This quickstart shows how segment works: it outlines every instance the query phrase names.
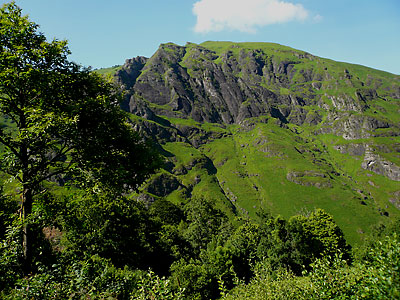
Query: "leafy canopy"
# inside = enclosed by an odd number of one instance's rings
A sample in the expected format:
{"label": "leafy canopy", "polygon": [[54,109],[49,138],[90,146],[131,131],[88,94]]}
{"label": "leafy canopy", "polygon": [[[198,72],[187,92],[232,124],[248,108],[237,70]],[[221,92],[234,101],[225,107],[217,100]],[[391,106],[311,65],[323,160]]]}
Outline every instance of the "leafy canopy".
{"label": "leafy canopy", "polygon": [[115,93],[111,83],[107,82],[100,76],[68,60],[69,52],[66,41],[55,40],[48,42],[43,34],[38,31],[38,25],[29,21],[27,17],[21,15],[21,9],[12,2],[3,6],[0,11],[0,119],[10,121],[11,125],[0,127],[0,142],[4,147],[1,156],[0,169],[14,178],[26,189],[31,189],[34,195],[40,191],[39,186],[44,180],[53,179],[57,176],[72,176],[79,179],[80,183],[101,182],[104,187],[124,190],[137,188],[158,165],[159,161],[158,157],[138,136],[126,121],[126,117],[119,107],[119,96]]}
{"label": "leafy canopy", "polygon": [[20,8],[12,2],[2,6],[0,10],[0,124],[0,176],[4,175],[14,182],[21,194],[21,218],[24,223],[22,241],[25,274],[30,273],[35,254],[35,236],[27,221],[33,218],[32,212],[41,195],[45,192],[44,183],[50,180],[59,184],[72,183],[80,188],[106,192],[116,195],[136,189],[160,164],[160,159],[157,153],[142,140],[127,122],[127,118],[119,105],[121,98],[112,84],[99,75],[68,60],[69,52],[66,41],[55,40],[48,42],[43,34],[38,31],[38,25],[30,21],[26,16],[22,16]]}

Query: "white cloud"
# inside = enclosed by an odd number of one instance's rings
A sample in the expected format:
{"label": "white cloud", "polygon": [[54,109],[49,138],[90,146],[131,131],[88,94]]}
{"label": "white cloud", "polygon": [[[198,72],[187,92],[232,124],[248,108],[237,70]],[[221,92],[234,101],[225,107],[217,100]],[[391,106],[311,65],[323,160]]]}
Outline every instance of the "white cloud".
{"label": "white cloud", "polygon": [[255,32],[256,28],[277,23],[282,23],[296,20],[301,21],[307,19],[309,12],[300,4],[295,4],[288,2],[277,0],[200,0],[193,5],[193,12],[197,17],[197,22],[194,28],[195,32],[204,33],[215,31],[221,31],[226,29],[231,30],[236,30],[244,32]]}

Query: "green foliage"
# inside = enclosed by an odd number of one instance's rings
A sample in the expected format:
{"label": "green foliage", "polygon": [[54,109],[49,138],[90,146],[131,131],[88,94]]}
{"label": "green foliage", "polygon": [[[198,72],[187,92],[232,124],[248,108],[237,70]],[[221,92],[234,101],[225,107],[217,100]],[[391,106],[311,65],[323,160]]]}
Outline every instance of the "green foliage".
{"label": "green foliage", "polygon": [[184,289],[186,295],[188,295],[189,299],[210,299],[211,297],[215,298],[216,293],[218,293],[218,287],[213,283],[213,279],[212,274],[209,273],[205,265],[203,265],[201,261],[192,259],[187,262],[182,259],[171,264],[171,277],[173,284],[175,288]]}
{"label": "green foliage", "polygon": [[[65,201],[65,212],[60,215],[60,224],[65,231],[64,240],[61,246],[66,248],[64,253],[69,253],[80,257],[96,255],[109,259],[118,267],[122,267],[125,265],[136,268],[146,268],[153,265],[151,257],[154,253],[154,248],[155,244],[152,235],[157,233],[156,228],[153,228],[154,224],[150,221],[146,211],[138,202],[121,197],[116,197],[111,194],[88,194],[81,197],[75,196]],[[154,263],[159,260],[155,259]]]}
{"label": "green foliage", "polygon": [[371,299],[393,299],[400,298],[400,242],[399,235],[394,233],[389,236],[387,236],[382,240],[377,241],[371,248],[366,259],[365,264],[366,268],[362,296],[368,297]]}
{"label": "green foliage", "polygon": [[216,238],[224,239],[223,235],[215,236],[215,232],[219,232],[223,229],[225,224],[228,220],[226,216],[219,210],[214,208],[212,204],[207,200],[203,198],[194,198],[185,206],[185,211],[187,218],[188,226],[184,233],[184,237],[190,242],[193,248],[197,250],[206,249],[209,242]]}
{"label": "green foliage", "polygon": [[14,121],[16,125],[16,129],[0,128],[0,143],[5,146],[1,167],[2,171],[17,179],[25,190],[30,189],[35,194],[40,192],[39,184],[57,174],[78,176],[81,183],[89,182],[92,178],[110,188],[115,188],[127,190],[137,188],[160,163],[157,154],[141,140],[126,121],[126,116],[119,108],[119,96],[115,94],[112,85],[97,75],[67,60],[69,52],[65,41],[57,41],[47,42],[45,36],[37,31],[38,25],[21,16],[21,9],[12,3],[3,5],[1,10],[0,87],[0,113]]}
{"label": "green foliage", "polygon": [[16,216],[18,210],[18,206],[17,201],[8,196],[3,195],[3,189],[0,185],[0,240],[2,240],[5,236],[6,232],[6,228],[10,225],[11,225]]}
{"label": "green foliage", "polygon": [[321,255],[333,255],[338,252],[342,252],[345,258],[349,260],[350,248],[345,239],[343,233],[334,221],[332,216],[328,214],[321,209],[317,209],[307,217],[299,215],[293,218],[297,219],[301,223],[306,233],[310,234],[316,242],[313,243],[313,250],[317,257]]}
{"label": "green foliage", "polygon": [[[356,194],[357,185],[339,173],[350,174],[368,186],[369,195],[380,195],[395,191],[396,185],[383,178],[359,170],[361,162],[336,151],[334,147],[349,142],[330,135],[315,136],[311,126],[287,125],[273,118],[248,119],[240,125],[202,124],[191,119],[167,118],[151,122],[175,133],[186,142],[171,142],[161,145],[170,163],[163,171],[170,180],[158,179],[167,185],[172,182],[181,189],[145,205],[128,194],[137,189],[161,163],[158,154],[133,131],[119,105],[121,97],[104,77],[68,61],[69,50],[65,41],[47,41],[36,25],[21,15],[21,9],[11,2],[0,9],[0,154],[1,180],[7,180],[7,191],[20,191],[21,218],[16,213],[20,204],[11,196],[0,196],[0,299],[218,299],[381,299],[400,298],[400,243],[398,237],[398,223],[380,229],[351,263],[350,250],[343,233],[332,216],[346,226],[356,210],[361,216],[356,223],[363,226],[376,220],[359,221],[365,216],[375,216],[372,212],[346,200]],[[293,75],[289,80],[278,74],[285,88],[263,78],[259,83],[284,97],[308,95],[307,85],[317,82],[306,73],[312,69],[322,77],[326,64],[335,77],[347,66],[367,81],[369,69],[356,66],[335,64],[277,44],[242,44],[205,42],[201,47],[191,44],[184,56],[182,47],[170,44],[160,47],[168,56],[184,57],[182,63],[193,76],[203,73],[204,63],[222,64],[222,55],[228,54],[233,59],[242,59],[245,68],[250,60],[243,55],[249,50],[268,67],[277,68],[282,62],[293,61]],[[320,82],[321,86],[335,85],[339,87],[326,89],[326,105],[332,107],[327,95],[341,96],[344,92],[354,93],[362,89],[360,82],[353,80],[351,88],[327,79]],[[390,98],[375,103],[380,120],[399,118],[392,111],[395,104]],[[305,108],[308,118],[327,117],[317,104]],[[327,207],[327,212],[318,208],[307,215],[290,216],[302,208]],[[388,75],[373,71],[381,79],[386,94],[390,91]],[[273,213],[283,212],[283,217],[262,213],[255,219],[259,207],[269,207]],[[26,269],[28,240],[34,268]],[[240,70],[234,76],[245,78],[250,75]],[[392,140],[382,137],[379,143],[391,145]],[[397,159],[393,153],[383,153],[383,157]],[[153,107],[164,110],[171,107],[166,104]],[[370,183],[372,179],[380,185],[384,192]],[[182,131],[191,132],[186,141]],[[266,58],[264,51],[274,54]],[[251,105],[252,98],[242,105]],[[382,110],[390,110],[386,117]],[[361,144],[371,140],[356,141]]]}
{"label": "green foliage", "polygon": [[394,218],[390,223],[386,224],[381,223],[374,226],[370,234],[366,236],[364,241],[364,243],[353,249],[353,255],[356,260],[362,262],[362,261],[371,260],[370,253],[371,248],[373,248],[377,241],[380,241],[384,239],[388,236],[395,234],[399,237],[400,235],[400,218]]}
{"label": "green foliage", "polygon": [[221,298],[222,299],[230,300],[235,299],[271,300],[280,299],[280,300],[293,299],[306,300],[311,299],[307,294],[308,290],[307,281],[301,278],[294,276],[294,274],[286,269],[280,269],[272,273],[267,264],[265,265],[261,265],[255,270],[255,274],[250,283],[248,284],[242,283],[240,284]]}
{"label": "green foliage", "polygon": [[216,299],[221,292],[221,287],[225,291],[233,287],[238,278],[235,271],[234,255],[232,249],[224,246],[216,246],[212,243],[210,243],[207,249],[202,249],[197,259],[181,259],[175,262],[171,266],[171,277],[173,281],[173,285],[177,288],[185,288],[185,295],[191,299]]}
{"label": "green foliage", "polygon": [[8,289],[13,287],[14,283],[22,276],[22,267],[21,263],[22,249],[20,241],[22,233],[22,226],[21,222],[16,221],[6,229],[4,237],[0,241],[0,292]]}
{"label": "green foliage", "polygon": [[362,277],[361,269],[349,267],[343,258],[340,252],[332,256],[327,255],[312,264],[312,270],[309,274],[310,282],[311,280],[310,298],[315,299],[352,299],[358,292],[360,288],[359,284]]}
{"label": "green foliage", "polygon": [[69,181],[82,188],[91,188],[96,191],[104,190],[118,194],[136,189],[160,164],[158,153],[143,141],[127,122],[126,114],[119,107],[120,96],[116,94],[114,87],[99,75],[68,61],[67,57],[70,53],[66,41],[57,41],[47,42],[46,37],[38,31],[38,25],[23,16],[20,8],[12,2],[3,5],[0,11],[0,117],[10,119],[16,126],[0,128],[0,143],[4,148],[0,155],[0,170],[17,182],[21,193],[21,211],[24,222],[23,249],[26,271],[30,271],[32,262],[34,234],[29,225],[28,219],[36,202],[43,191],[43,185],[49,180]]}
{"label": "green foliage", "polygon": [[285,220],[280,217],[261,220],[265,222],[261,226],[261,239],[257,249],[257,256],[263,261],[269,264],[272,270],[277,270],[283,268],[288,268],[296,274],[300,274],[302,270],[309,265],[315,256],[315,249],[313,246],[313,238],[304,229],[301,223],[292,218],[288,221]]}
{"label": "green foliage", "polygon": [[155,274],[150,269],[146,274],[142,275],[138,283],[138,288],[136,292],[132,294],[131,299],[146,300],[160,299],[161,300],[169,300],[167,299],[176,300],[185,299],[184,294],[185,290],[181,288],[177,292],[172,288],[171,281],[163,277],[161,278]]}
{"label": "green foliage", "polygon": [[313,298],[326,299],[396,299],[400,297],[400,266],[399,262],[400,254],[400,242],[397,235],[395,234],[386,237],[382,240],[377,241],[370,247],[368,260],[359,261],[350,268],[339,254],[334,257],[325,257],[313,264],[313,270],[309,275],[313,285]]}
{"label": "green foliage", "polygon": [[[304,209],[322,208],[333,216],[343,231],[349,244],[354,245],[361,242],[372,224],[389,221],[387,217],[399,215],[398,209],[387,200],[396,201],[397,182],[362,168],[363,155],[362,150],[367,145],[376,145],[374,152],[383,158],[398,165],[398,156],[394,149],[398,143],[399,104],[397,100],[399,76],[361,66],[337,62],[277,44],[261,43],[207,42],[198,45],[189,43],[184,47],[167,45],[162,47],[146,64],[144,75],[138,82],[152,81],[153,75],[163,81],[160,86],[175,86],[175,92],[161,101],[152,99],[151,93],[144,97],[157,117],[170,121],[157,123],[136,116],[142,128],[158,127],[157,138],[164,150],[168,151],[168,161],[176,167],[171,171],[189,189],[194,186],[192,195],[218,198],[218,209],[235,211],[238,215],[254,217],[259,207],[268,207],[273,214],[282,214],[286,219]],[[209,158],[217,170],[213,177],[203,171],[190,169],[191,153],[195,157],[203,155]],[[218,123],[213,124],[196,122],[189,110],[177,102],[178,96],[182,99],[192,99],[192,111],[206,113]],[[219,79],[222,71],[225,76],[228,89],[242,90],[244,97],[237,103],[242,107],[233,108],[227,92]],[[242,112],[248,105],[272,111],[259,117],[241,120]],[[217,98],[226,98],[217,104],[212,97],[208,106],[208,91],[193,85],[193,81],[209,80]],[[184,190],[176,190],[167,197],[176,203],[188,201],[188,193]],[[177,130],[174,140],[186,142],[172,142],[158,133],[167,131]],[[251,96],[239,85],[235,83],[240,77],[257,97]],[[237,124],[229,124],[236,121],[224,118],[219,120],[213,116],[238,116],[236,111],[240,112]],[[348,131],[364,137],[358,140],[342,138]],[[194,176],[200,176],[201,183],[192,184]],[[264,95],[269,93],[276,101],[271,101]],[[373,129],[382,122],[386,128]],[[176,68],[170,69],[170,64],[176,64]],[[343,126],[348,120],[352,126]],[[159,74],[163,68],[166,72]]]}
{"label": "green foliage", "polygon": [[185,207],[186,221],[181,223],[179,227],[182,233],[182,237],[191,245],[190,249],[186,247],[185,255],[171,265],[171,276],[174,288],[185,288],[185,294],[191,299],[215,299],[219,294],[219,285],[218,280],[223,280],[228,286],[232,286],[234,274],[233,268],[232,253],[231,249],[223,246],[232,232],[232,228],[225,214],[213,207],[211,202],[203,198],[193,198]]}
{"label": "green foliage", "polygon": [[[174,263],[171,269],[174,286],[184,287],[188,296],[193,298],[206,299],[210,297],[217,297],[218,291],[223,294],[241,280],[247,282],[262,274],[269,278],[274,278],[282,273],[300,276],[303,271],[312,269],[312,263],[316,258],[321,257],[330,251],[335,255],[342,251],[346,251],[342,255],[349,256],[348,247],[338,248],[336,241],[343,237],[338,230],[318,231],[316,228],[314,232],[309,231],[307,225],[320,222],[331,228],[336,226],[331,216],[319,209],[307,217],[303,216],[296,216],[286,220],[279,216],[273,217],[266,213],[261,213],[257,223],[249,219],[239,220],[240,224],[235,230],[230,232],[224,242],[215,237],[207,242],[207,248],[202,247],[197,259],[182,259]],[[274,283],[274,289],[278,285]],[[200,295],[208,295],[200,298]]]}
{"label": "green foliage", "polygon": [[16,285],[16,287],[3,297],[6,299],[103,299],[130,299],[131,294],[135,292],[138,287],[137,284],[141,275],[137,272],[133,272],[127,268],[121,269],[116,268],[107,260],[97,256],[93,256],[83,261],[76,261],[71,265],[65,268],[59,265],[53,265],[50,269],[32,276],[22,278]]}
{"label": "green foliage", "polygon": [[159,199],[152,203],[149,209],[149,212],[152,217],[157,220],[163,224],[174,225],[178,225],[184,218],[184,214],[182,210],[178,206],[163,198]]}
{"label": "green foliage", "polygon": [[312,269],[301,276],[296,276],[283,268],[271,273],[270,264],[259,264],[255,270],[255,275],[249,284],[240,284],[221,299],[347,299],[399,299],[400,273],[399,259],[400,251],[400,241],[395,233],[374,244],[370,250],[370,260],[356,262],[353,266],[349,266],[347,261],[343,257],[342,253],[338,252],[333,256],[326,256],[315,261],[312,265]]}
{"label": "green foliage", "polygon": [[256,258],[257,248],[260,241],[259,226],[249,220],[245,220],[243,224],[237,228],[235,232],[231,235],[226,244],[226,245],[233,255],[232,259],[233,261],[233,267],[235,272],[239,278],[249,279],[252,274],[251,269],[251,265],[255,262]]}

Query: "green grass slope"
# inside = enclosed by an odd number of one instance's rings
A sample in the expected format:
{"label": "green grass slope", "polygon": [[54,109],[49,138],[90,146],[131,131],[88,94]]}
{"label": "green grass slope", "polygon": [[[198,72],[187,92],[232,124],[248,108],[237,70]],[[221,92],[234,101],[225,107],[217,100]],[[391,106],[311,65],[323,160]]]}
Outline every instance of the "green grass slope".
{"label": "green grass slope", "polygon": [[[314,56],[308,53],[277,44],[260,43],[205,42],[199,45],[190,43],[183,47],[169,43],[159,46],[164,55],[155,54],[149,61],[139,79],[151,72],[152,61],[167,65],[167,72],[154,74],[166,87],[172,83],[168,79],[178,58],[178,64],[192,78],[201,81],[209,66],[219,66],[223,69],[227,56],[241,63],[232,73],[235,77],[265,88],[282,97],[289,96],[304,99],[307,104],[294,104],[287,125],[267,114],[257,118],[247,119],[238,124],[219,124],[195,122],[190,116],[181,113],[171,106],[177,94],[167,104],[159,105],[148,99],[144,99],[150,108],[157,110],[159,118],[169,123],[172,128],[192,128],[198,132],[186,137],[188,142],[160,142],[163,149],[170,154],[165,158],[173,167],[165,171],[173,175],[183,186],[165,196],[175,203],[190,201],[191,196],[213,198],[219,207],[224,207],[233,214],[254,217],[260,208],[288,217],[297,213],[306,213],[320,207],[332,214],[351,244],[358,243],[373,225],[400,215],[400,210],[395,205],[400,189],[400,182],[363,168],[364,155],[350,150],[365,146],[387,162],[400,166],[400,76],[358,65],[339,62]],[[254,64],[251,56],[265,65],[261,75],[246,72],[247,64]],[[292,70],[285,72],[276,72],[279,67],[288,63],[292,64]],[[214,171],[199,162],[201,157],[211,161]],[[276,108],[284,112],[288,105],[276,103]],[[276,70],[273,77],[268,75],[268,68]],[[306,115],[305,121],[299,122],[300,114]],[[346,131],[353,125],[350,134]]]}

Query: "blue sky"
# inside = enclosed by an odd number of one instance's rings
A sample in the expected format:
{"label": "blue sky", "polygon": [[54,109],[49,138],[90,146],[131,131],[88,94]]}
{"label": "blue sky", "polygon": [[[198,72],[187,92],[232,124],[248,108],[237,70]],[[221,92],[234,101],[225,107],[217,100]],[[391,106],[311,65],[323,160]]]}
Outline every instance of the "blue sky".
{"label": "blue sky", "polygon": [[72,52],[71,59],[83,65],[97,68],[123,64],[126,59],[141,55],[149,57],[156,51],[160,43],[173,42],[182,46],[188,42],[199,43],[210,40],[239,42],[243,41],[274,42],[306,51],[318,56],[364,65],[400,75],[400,0],[234,0],[82,0],[15,0],[31,20],[41,25],[41,30],[48,38],[67,39]]}

